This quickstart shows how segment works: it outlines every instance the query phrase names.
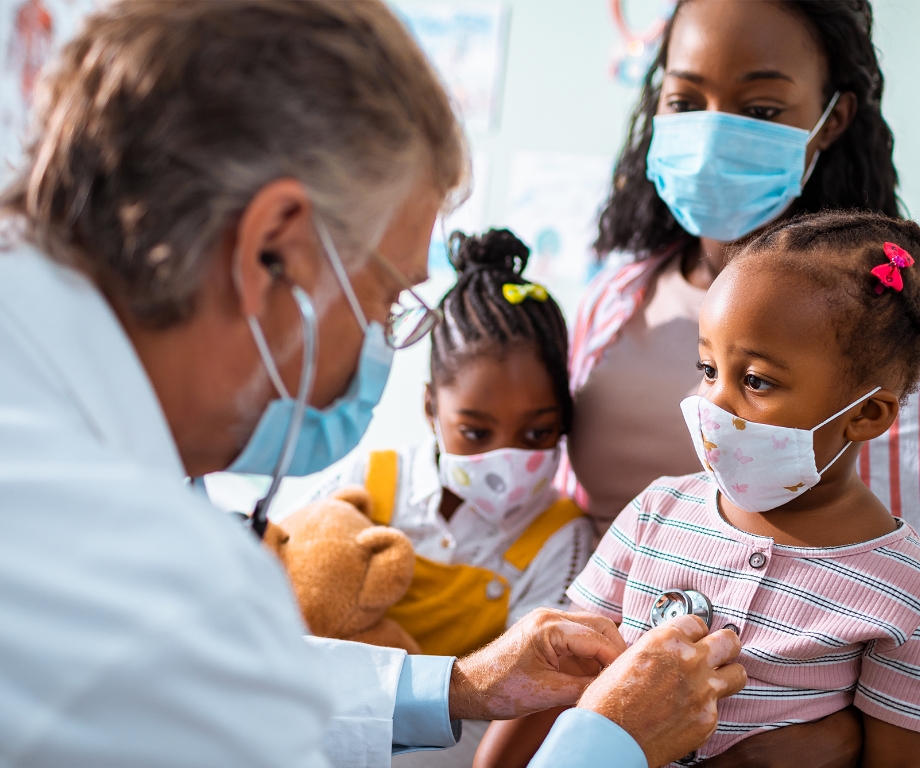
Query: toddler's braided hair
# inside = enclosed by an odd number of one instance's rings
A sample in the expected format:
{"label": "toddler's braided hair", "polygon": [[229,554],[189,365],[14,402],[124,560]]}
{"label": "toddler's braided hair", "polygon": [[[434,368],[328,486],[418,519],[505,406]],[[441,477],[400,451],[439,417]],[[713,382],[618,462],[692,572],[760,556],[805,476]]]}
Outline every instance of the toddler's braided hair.
{"label": "toddler's braided hair", "polygon": [[493,230],[479,236],[470,236],[454,231],[449,238],[449,258],[458,275],[456,285],[443,297],[440,306],[444,313],[444,321],[437,326],[432,335],[431,360],[431,382],[435,392],[438,384],[449,384],[465,361],[481,355],[503,356],[511,350],[532,345],[549,373],[562,414],[563,433],[571,426],[572,400],[568,380],[568,342],[565,322],[561,310],[550,295],[543,301],[528,297],[514,305],[503,296],[503,286],[507,284],[525,285],[529,282],[521,277],[530,256],[529,248],[507,229]]}
{"label": "toddler's braided hair", "polygon": [[[829,210],[778,222],[737,248],[728,258],[739,266],[751,261],[797,275],[822,292],[826,298],[829,315],[845,360],[846,373],[855,386],[879,384],[880,377],[892,375],[899,383],[897,392],[902,398],[915,391],[920,380],[920,226],[914,222],[866,212]],[[914,266],[902,269],[903,291],[888,288],[877,294],[879,279],[870,273],[874,267],[890,263],[883,249],[886,241],[900,246],[918,261]]]}

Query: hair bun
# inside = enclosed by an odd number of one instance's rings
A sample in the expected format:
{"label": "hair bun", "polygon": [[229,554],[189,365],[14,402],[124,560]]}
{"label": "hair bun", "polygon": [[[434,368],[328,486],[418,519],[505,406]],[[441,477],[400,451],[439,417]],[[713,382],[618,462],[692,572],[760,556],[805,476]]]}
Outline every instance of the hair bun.
{"label": "hair bun", "polygon": [[453,231],[448,240],[448,255],[451,263],[460,276],[478,270],[509,271],[519,276],[525,270],[531,250],[508,229],[492,229],[482,235],[469,236],[459,231]]}

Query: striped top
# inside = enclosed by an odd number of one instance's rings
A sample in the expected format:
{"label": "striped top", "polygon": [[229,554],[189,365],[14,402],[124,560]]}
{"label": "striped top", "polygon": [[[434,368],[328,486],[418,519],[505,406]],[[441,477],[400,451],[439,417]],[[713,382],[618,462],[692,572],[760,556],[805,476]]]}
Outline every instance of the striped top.
{"label": "striped top", "polygon": [[771,538],[750,535],[733,527],[720,516],[716,503],[717,487],[704,473],[676,478],[664,477],[649,486],[617,519],[567,594],[578,607],[606,616],[621,624],[621,633],[629,645],[650,628],[649,613],[656,594],[671,588],[694,589],[708,596],[714,605],[713,631],[733,623],[738,629],[743,648],[740,659],[750,679],[743,692],[719,702],[719,729],[696,754],[696,761],[719,754],[748,735],[794,723],[816,720],[854,703],[865,714],[913,731],[920,731],[920,536],[903,520],[896,531],[868,542],[831,548],[802,548],[776,545]]}

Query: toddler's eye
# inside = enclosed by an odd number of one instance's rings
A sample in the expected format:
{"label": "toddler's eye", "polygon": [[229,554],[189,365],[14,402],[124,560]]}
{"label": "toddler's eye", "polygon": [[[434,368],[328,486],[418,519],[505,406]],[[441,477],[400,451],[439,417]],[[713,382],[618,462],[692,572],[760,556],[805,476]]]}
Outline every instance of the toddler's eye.
{"label": "toddler's eye", "polygon": [[753,374],[747,374],[744,379],[744,383],[749,388],[756,391],[762,391],[771,388],[773,385],[765,381],[759,377]]}
{"label": "toddler's eye", "polygon": [[525,439],[532,444],[539,444],[555,435],[556,431],[557,431],[555,427],[543,427],[529,430],[525,435]]}
{"label": "toddler's eye", "polygon": [[696,364],[697,369],[703,372],[704,377],[707,381],[711,381],[716,379],[717,375],[716,369],[712,366],[698,361]]}

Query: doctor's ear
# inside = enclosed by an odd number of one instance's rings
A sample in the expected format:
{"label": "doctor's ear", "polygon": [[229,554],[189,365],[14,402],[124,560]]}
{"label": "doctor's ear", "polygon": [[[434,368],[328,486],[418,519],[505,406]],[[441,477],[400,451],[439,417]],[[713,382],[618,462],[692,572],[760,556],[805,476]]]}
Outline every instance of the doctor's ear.
{"label": "doctor's ear", "polygon": [[855,442],[864,442],[875,438],[883,434],[892,426],[899,412],[899,398],[890,390],[882,389],[864,402],[859,410],[846,426],[845,435],[846,439]]}
{"label": "doctor's ear", "polygon": [[313,206],[302,183],[295,179],[277,179],[258,190],[242,213],[236,228],[236,239],[233,260],[233,278],[241,304],[242,314],[260,316],[264,309],[269,291],[278,278],[282,276],[308,290],[314,283],[322,252],[313,228]]}
{"label": "doctor's ear", "polygon": [[816,138],[817,149],[823,152],[836,142],[849,127],[855,117],[857,110],[857,98],[853,92],[843,92],[828,117]]}

